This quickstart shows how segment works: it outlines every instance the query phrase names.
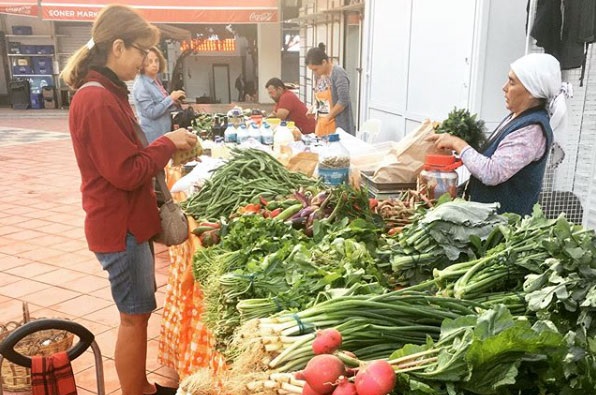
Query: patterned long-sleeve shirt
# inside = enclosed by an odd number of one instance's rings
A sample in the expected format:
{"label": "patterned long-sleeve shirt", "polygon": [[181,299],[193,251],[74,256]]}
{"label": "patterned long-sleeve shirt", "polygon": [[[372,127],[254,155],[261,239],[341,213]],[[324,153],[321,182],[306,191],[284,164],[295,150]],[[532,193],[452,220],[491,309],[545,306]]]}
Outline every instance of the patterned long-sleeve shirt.
{"label": "patterned long-sleeve shirt", "polygon": [[463,163],[473,176],[480,180],[483,184],[491,186],[497,185],[506,181],[530,163],[541,158],[545,151],[546,147],[546,139],[540,125],[534,124],[525,127],[513,132],[503,139],[494,153],[491,157],[486,157],[474,149],[468,146],[461,151],[460,156]]}

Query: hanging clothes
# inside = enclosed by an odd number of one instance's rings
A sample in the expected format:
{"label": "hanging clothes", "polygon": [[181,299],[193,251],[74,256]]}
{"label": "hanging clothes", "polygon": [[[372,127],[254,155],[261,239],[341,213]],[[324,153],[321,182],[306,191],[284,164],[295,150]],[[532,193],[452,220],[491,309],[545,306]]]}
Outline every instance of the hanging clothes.
{"label": "hanging clothes", "polygon": [[[588,47],[590,43],[596,41],[596,0],[538,0],[536,8],[535,20],[530,35],[537,40],[536,45],[544,48],[545,52],[554,56],[559,60],[562,70],[577,68],[581,67],[580,85],[582,87]],[[528,13],[530,2],[528,0]]]}
{"label": "hanging clothes", "polygon": [[[543,48],[545,52],[554,56],[558,59],[561,45],[561,31],[562,23],[561,0],[538,0],[536,10],[534,21],[531,32],[531,36],[537,40],[536,45]],[[530,13],[530,1],[528,1],[527,12]]]}

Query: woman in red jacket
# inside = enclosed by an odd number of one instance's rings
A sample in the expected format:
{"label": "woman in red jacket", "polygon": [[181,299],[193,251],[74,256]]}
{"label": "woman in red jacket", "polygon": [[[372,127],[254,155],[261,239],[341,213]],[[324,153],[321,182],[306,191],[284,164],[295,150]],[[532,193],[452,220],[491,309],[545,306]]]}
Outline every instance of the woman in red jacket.
{"label": "woman in red jacket", "polygon": [[85,232],[89,247],[96,255],[102,266],[108,273],[113,297],[120,313],[120,323],[115,352],[115,364],[123,395],[133,395],[174,393],[175,389],[170,389],[149,383],[146,377],[147,323],[152,311],[156,308],[154,260],[150,247],[150,239],[160,231],[160,223],[152,179],[165,166],[176,149],[191,149],[196,143],[197,137],[183,129],[167,133],[144,148],[135,131],[139,126],[129,103],[127,85],[123,82],[134,79],[142,66],[149,49],[158,43],[159,30],[145,21],[137,12],[125,6],[113,5],[103,9],[94,22],[91,40],[71,57],[61,76],[71,89],[76,90],[89,83],[75,94],[70,106],[69,125],[74,151],[81,175],[82,204],[86,213]]}

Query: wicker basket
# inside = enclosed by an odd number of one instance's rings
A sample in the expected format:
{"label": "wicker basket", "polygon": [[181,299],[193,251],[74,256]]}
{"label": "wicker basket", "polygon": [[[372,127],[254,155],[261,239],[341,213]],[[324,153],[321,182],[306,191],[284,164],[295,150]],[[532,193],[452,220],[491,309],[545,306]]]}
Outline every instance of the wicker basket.
{"label": "wicker basket", "polygon": [[[74,335],[68,331],[51,329],[36,332],[24,338],[16,345],[14,349],[23,355],[30,356],[38,355],[43,356],[49,356],[58,352],[66,351],[72,346]],[[0,367],[1,377],[1,384],[4,391],[17,392],[31,391],[31,374],[30,369],[13,363],[5,359]],[[23,321],[19,322],[11,321],[4,324],[0,324],[0,343],[15,329],[31,320],[27,303],[23,302]]]}

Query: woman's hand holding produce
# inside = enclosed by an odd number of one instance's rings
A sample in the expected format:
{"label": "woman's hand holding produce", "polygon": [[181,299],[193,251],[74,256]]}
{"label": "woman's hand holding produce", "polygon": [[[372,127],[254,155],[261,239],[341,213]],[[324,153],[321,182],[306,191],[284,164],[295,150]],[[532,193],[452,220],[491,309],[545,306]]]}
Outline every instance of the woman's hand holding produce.
{"label": "woman's hand holding produce", "polygon": [[460,138],[447,133],[436,133],[432,135],[427,137],[425,140],[434,142],[435,148],[441,149],[454,150],[459,154],[465,148],[470,145],[467,142]]}
{"label": "woman's hand holding produce", "polygon": [[165,134],[164,136],[171,140],[175,145],[178,150],[189,150],[193,148],[197,143],[198,139],[196,135],[190,132],[183,128],[181,128],[174,131]]}
{"label": "woman's hand holding produce", "polygon": [[185,94],[186,93],[182,90],[176,90],[171,93],[170,96],[175,102],[178,102],[182,100],[186,97]]}

